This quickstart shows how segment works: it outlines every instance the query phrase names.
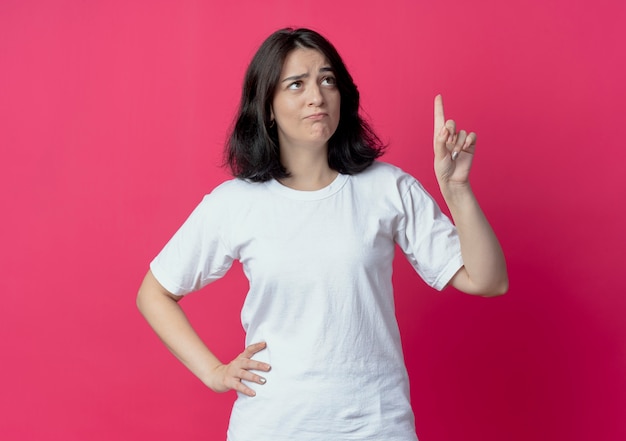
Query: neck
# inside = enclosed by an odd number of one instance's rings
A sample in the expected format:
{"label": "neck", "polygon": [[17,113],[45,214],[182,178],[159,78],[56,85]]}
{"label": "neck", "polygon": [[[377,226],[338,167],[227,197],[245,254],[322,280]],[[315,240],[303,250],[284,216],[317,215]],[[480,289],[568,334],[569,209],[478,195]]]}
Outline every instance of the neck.
{"label": "neck", "polygon": [[313,191],[321,189],[329,185],[339,173],[329,167],[325,149],[322,154],[317,153],[312,155],[303,154],[299,155],[287,155],[281,158],[283,164],[290,174],[290,176],[280,180],[281,184],[297,190],[309,191]]}

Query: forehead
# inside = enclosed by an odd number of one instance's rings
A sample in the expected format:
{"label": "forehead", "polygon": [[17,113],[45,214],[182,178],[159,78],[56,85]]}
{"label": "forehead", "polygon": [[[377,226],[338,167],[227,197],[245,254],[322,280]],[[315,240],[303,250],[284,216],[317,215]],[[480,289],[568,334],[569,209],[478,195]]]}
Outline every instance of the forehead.
{"label": "forehead", "polygon": [[326,57],[320,52],[318,50],[306,48],[296,48],[287,54],[282,67],[281,76],[306,73],[313,71],[317,71],[323,67],[331,67]]}

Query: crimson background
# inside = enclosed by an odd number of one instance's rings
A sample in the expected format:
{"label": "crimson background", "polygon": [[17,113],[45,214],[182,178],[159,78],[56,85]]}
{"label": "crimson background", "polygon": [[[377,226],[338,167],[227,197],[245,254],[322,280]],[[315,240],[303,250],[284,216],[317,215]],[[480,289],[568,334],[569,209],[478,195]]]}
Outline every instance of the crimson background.
{"label": "crimson background", "polygon": [[[134,296],[148,263],[207,191],[229,176],[219,166],[222,145],[236,108],[244,68],[260,43],[271,31],[287,25],[308,26],[322,32],[338,47],[362,92],[364,109],[390,148],[384,159],[416,175],[441,202],[432,172],[432,97],[443,92],[448,115],[479,134],[473,186],[505,249],[512,287],[505,297],[484,300],[450,291],[436,293],[425,286],[401,258],[396,263],[397,305],[420,440],[626,440],[626,303],[623,284],[626,175],[624,171],[626,2],[620,0],[464,1],[270,1],[266,2],[3,0],[0,4],[0,189],[2,212],[0,277],[0,438],[10,440],[223,439],[233,394],[217,395],[206,389],[171,356],[147,327],[134,307]],[[183,302],[199,332],[220,357],[227,359],[240,352],[244,339],[237,315],[247,286],[238,267],[224,279]]]}

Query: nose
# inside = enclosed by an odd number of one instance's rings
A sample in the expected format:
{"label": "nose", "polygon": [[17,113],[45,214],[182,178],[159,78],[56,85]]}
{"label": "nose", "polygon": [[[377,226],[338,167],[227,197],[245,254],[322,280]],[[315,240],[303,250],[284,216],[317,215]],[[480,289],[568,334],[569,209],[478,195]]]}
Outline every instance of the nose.
{"label": "nose", "polygon": [[319,84],[314,84],[309,88],[308,93],[309,91],[307,98],[308,106],[315,107],[320,107],[324,102],[324,98]]}

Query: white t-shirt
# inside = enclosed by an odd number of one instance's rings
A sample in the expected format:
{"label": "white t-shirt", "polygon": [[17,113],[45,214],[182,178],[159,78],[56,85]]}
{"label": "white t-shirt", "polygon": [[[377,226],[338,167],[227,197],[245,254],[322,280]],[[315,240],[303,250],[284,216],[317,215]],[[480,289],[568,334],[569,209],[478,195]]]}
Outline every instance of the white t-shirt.
{"label": "white t-shirt", "polygon": [[414,421],[410,403],[408,381],[394,309],[392,282],[392,260],[397,243],[424,281],[435,289],[442,289],[463,264],[456,229],[415,179],[392,165],[377,162],[357,175],[339,175],[329,186],[317,191],[296,191],[273,180],[258,184],[236,179],[223,183],[203,200],[151,264],[152,273],[166,289],[176,295],[183,295],[200,288],[225,274],[235,259],[241,262],[250,286],[241,314],[247,344],[266,341],[268,347],[254,357],[271,364],[271,371],[263,374],[268,383],[250,385],[258,394],[252,398],[239,394],[232,411],[228,435],[228,441],[288,441],[341,440],[416,441]]}

